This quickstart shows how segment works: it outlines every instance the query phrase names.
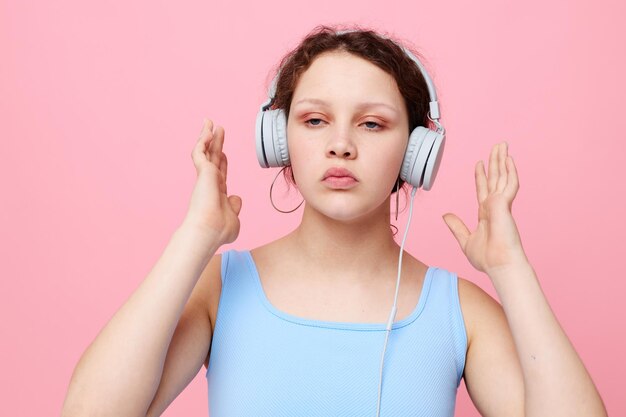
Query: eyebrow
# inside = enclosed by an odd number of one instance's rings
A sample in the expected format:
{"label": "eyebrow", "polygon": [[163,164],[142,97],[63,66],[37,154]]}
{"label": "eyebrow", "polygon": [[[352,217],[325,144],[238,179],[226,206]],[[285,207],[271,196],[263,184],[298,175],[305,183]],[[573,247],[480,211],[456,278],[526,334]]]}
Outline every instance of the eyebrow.
{"label": "eyebrow", "polygon": [[[398,109],[395,107],[383,102],[362,102],[357,105],[357,109],[362,109],[372,107],[383,107],[390,110],[395,113],[399,113]],[[301,103],[308,103],[320,105],[330,107],[329,103],[323,100],[315,98],[303,98],[294,103],[295,106]]]}

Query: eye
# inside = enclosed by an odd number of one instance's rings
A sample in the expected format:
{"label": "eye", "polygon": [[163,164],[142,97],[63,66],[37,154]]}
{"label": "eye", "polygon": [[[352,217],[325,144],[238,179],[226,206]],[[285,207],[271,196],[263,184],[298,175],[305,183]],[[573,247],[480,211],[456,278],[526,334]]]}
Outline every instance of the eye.
{"label": "eye", "polygon": [[320,126],[322,122],[322,119],[316,118],[310,118],[312,119],[305,120],[305,122],[304,123],[310,126]]}
{"label": "eye", "polygon": [[376,122],[372,121],[367,121],[363,123],[366,126],[367,130],[379,130],[383,127],[381,125]]}

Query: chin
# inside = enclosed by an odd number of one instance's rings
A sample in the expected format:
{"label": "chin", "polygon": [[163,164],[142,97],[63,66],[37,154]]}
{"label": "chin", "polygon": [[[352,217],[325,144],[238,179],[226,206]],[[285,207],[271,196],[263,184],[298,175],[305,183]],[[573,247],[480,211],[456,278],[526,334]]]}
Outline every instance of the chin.
{"label": "chin", "polygon": [[384,205],[384,202],[378,205],[370,205],[349,203],[349,200],[341,203],[328,203],[323,205],[323,207],[319,207],[309,203],[310,208],[331,220],[349,224],[352,223],[356,223],[369,220],[373,221],[380,215],[387,216]]}

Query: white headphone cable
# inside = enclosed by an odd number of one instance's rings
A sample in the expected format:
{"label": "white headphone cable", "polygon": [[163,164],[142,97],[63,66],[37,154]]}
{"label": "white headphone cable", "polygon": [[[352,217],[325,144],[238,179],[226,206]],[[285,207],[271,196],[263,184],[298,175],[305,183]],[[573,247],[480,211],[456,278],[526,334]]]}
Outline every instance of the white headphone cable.
{"label": "white headphone cable", "polygon": [[[390,316],[387,323],[386,330],[385,344],[383,350],[381,360],[379,385],[377,407],[377,412],[376,416],[380,417],[380,409],[382,385],[382,377],[385,354],[390,331],[397,312],[397,300],[398,296],[401,273],[402,260],[403,250],[407,236],[412,216],[413,206],[413,201],[418,187],[412,187],[408,220],[406,226],[405,231],[401,245],[398,264],[398,270],[395,294],[394,297],[394,302],[392,307]],[[395,191],[400,193],[400,190]]]}

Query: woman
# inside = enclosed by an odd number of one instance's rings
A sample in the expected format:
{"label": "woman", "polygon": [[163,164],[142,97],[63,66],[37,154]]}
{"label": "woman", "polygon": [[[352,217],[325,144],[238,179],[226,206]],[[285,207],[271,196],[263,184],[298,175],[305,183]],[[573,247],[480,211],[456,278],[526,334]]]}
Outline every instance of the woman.
{"label": "woman", "polygon": [[[510,209],[518,188],[517,172],[504,142],[492,147],[487,174],[481,161],[475,168],[480,223],[472,233],[454,213],[443,217],[471,264],[490,277],[502,302],[502,306],[477,286],[443,269],[428,266],[399,247],[390,228],[390,201],[407,177],[404,165],[415,130],[438,124],[437,134],[444,135],[429,104],[432,95],[417,62],[393,41],[368,31],[335,32],[333,28],[319,27],[283,60],[273,99],[264,109],[282,109],[285,119],[270,129],[287,140],[275,153],[305,200],[301,224],[290,234],[255,249],[216,254],[222,244],[234,242],[239,232],[240,197],[228,194],[226,184],[227,162],[223,151],[224,129],[206,120],[192,156],[198,175],[187,216],[148,276],[87,349],[74,371],[62,415],[159,416],[196,375],[203,362],[207,368],[210,416],[345,415],[402,415],[453,416],[456,389],[464,376],[470,396],[482,416],[605,416],[606,412],[594,384],[551,311],[523,249]],[[429,189],[436,174],[437,160],[428,173],[417,177],[423,188]],[[259,160],[268,165],[264,141]]]}

